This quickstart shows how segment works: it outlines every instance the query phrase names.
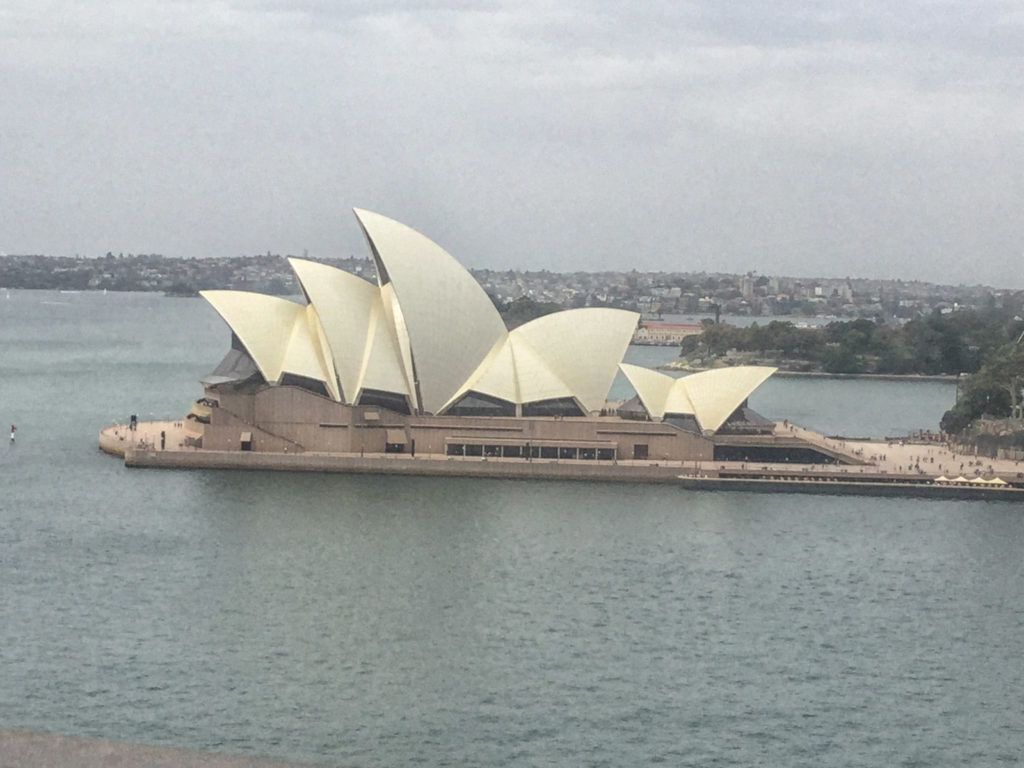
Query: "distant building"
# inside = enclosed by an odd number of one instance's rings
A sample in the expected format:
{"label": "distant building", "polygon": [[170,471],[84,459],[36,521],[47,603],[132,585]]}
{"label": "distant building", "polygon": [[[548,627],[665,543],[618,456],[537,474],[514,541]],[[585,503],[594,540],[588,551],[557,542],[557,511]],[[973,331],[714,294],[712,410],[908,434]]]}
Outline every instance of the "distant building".
{"label": "distant building", "polygon": [[632,337],[632,343],[640,345],[673,346],[679,345],[686,336],[697,335],[703,332],[703,326],[699,324],[658,321],[645,321],[640,322]]}

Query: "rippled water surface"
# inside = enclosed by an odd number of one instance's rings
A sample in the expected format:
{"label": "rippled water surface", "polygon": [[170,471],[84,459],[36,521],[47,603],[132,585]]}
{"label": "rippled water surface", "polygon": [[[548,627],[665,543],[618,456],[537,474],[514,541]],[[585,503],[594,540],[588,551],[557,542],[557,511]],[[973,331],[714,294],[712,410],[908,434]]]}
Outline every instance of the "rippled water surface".
{"label": "rippled water surface", "polygon": [[[1024,610],[1021,599],[1024,511],[1017,504],[686,492],[659,486],[254,473],[127,470],[94,448],[97,428],[115,418],[181,415],[227,347],[228,331],[200,301],[148,296],[14,292],[0,301],[0,420],[19,424],[18,443],[0,449],[0,724],[348,766],[476,765],[909,766],[1018,765],[1024,758]],[[771,380],[752,399],[759,411],[832,432],[878,434],[934,426],[954,395],[949,385]],[[639,349],[630,358],[651,364],[664,350]]]}

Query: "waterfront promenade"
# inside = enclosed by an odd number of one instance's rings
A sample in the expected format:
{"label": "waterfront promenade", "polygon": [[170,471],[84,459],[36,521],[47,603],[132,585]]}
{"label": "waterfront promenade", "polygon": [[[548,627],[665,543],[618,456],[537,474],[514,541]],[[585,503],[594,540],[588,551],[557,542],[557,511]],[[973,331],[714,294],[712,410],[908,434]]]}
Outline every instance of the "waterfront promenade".
{"label": "waterfront promenade", "polygon": [[944,476],[951,479],[961,476],[969,480],[975,477],[999,477],[1008,482],[1016,481],[1024,472],[1024,463],[1010,459],[997,459],[956,453],[940,441],[918,441],[909,439],[865,440],[840,437],[827,437],[811,430],[783,421],[776,426],[777,433],[789,431],[807,442],[839,452],[854,455],[865,462],[860,466],[839,468],[846,473],[879,471],[892,475],[904,475],[910,478],[935,478]]}
{"label": "waterfront promenade", "polygon": [[[139,422],[134,433],[124,425],[111,425],[100,432],[100,447],[108,453],[124,457],[127,465],[140,467],[266,469],[380,473],[605,481],[676,482],[680,476],[767,479],[783,474],[789,482],[806,476],[806,483],[829,481],[918,486],[943,483],[961,478],[960,487],[978,478],[1024,485],[1024,463],[1008,459],[995,459],[955,453],[942,442],[901,439],[875,440],[828,436],[785,421],[776,423],[775,434],[784,440],[787,436],[845,458],[847,463],[801,464],[748,461],[668,461],[620,459],[614,462],[512,459],[393,454],[332,454],[311,452],[284,454],[232,451],[206,451],[189,446],[188,421]],[[974,483],[975,490],[984,491],[979,482]]]}

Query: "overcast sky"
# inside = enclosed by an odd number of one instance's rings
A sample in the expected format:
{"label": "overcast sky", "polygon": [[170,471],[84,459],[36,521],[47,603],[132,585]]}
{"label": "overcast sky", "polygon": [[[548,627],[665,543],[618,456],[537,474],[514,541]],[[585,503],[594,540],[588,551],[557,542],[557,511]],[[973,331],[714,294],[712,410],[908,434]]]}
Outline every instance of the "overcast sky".
{"label": "overcast sky", "polygon": [[649,0],[645,2],[502,0],[0,0],[0,252],[98,256],[108,251],[193,257],[278,252],[324,257],[366,253],[350,208],[370,208],[421,230],[470,267],[566,270],[628,269],[900,278],[1024,288],[1024,0],[772,0]]}

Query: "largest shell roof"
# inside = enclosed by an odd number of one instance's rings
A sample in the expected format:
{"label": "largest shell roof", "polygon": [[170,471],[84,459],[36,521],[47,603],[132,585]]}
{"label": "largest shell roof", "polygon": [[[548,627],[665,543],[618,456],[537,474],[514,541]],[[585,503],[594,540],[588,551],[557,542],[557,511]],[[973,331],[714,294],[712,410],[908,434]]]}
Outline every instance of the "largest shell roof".
{"label": "largest shell roof", "polygon": [[545,316],[508,331],[486,292],[465,268],[435,243],[406,225],[370,211],[355,209],[377,269],[377,285],[333,267],[297,258],[288,259],[305,294],[306,303],[241,291],[206,291],[200,292],[230,326],[267,382],[278,383],[288,374],[320,382],[334,400],[355,404],[367,389],[406,397],[413,412],[441,413],[470,391],[519,405],[549,399],[574,398],[586,412],[601,409],[638,319],[637,313],[605,308],[572,309]]}

